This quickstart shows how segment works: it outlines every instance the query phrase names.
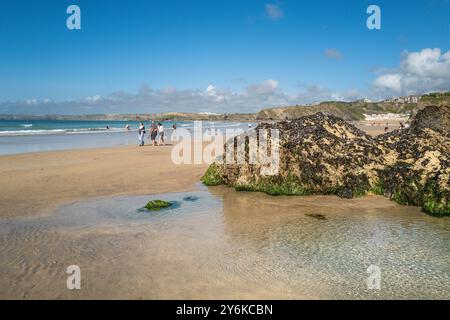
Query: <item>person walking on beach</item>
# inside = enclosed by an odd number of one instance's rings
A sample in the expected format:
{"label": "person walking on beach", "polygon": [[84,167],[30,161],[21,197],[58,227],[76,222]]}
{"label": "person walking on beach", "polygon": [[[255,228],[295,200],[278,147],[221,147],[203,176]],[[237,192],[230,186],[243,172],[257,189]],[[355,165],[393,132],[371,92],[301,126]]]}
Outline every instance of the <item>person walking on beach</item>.
{"label": "person walking on beach", "polygon": [[159,122],[157,128],[158,132],[160,136],[159,137],[158,145],[161,145],[162,142],[162,145],[165,145],[164,138],[164,128],[161,122]]}
{"label": "person walking on beach", "polygon": [[139,124],[138,134],[139,140],[139,146],[143,146],[144,145],[145,131],[145,127],[143,123],[141,121]]}
{"label": "person walking on beach", "polygon": [[158,129],[156,123],[153,121],[152,121],[150,130],[150,134],[149,135],[153,146],[157,145],[156,144],[156,138],[158,133]]}

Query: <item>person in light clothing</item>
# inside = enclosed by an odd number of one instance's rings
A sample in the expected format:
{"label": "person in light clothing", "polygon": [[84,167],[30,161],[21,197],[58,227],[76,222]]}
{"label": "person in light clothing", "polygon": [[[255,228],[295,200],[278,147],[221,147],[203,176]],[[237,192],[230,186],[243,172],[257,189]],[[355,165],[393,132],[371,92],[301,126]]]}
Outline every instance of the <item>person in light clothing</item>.
{"label": "person in light clothing", "polygon": [[145,127],[143,123],[141,122],[139,123],[138,136],[139,142],[139,146],[143,146],[144,145],[145,131]]}
{"label": "person in light clothing", "polygon": [[159,138],[158,145],[165,145],[164,138],[164,128],[160,121],[157,127],[159,135]]}

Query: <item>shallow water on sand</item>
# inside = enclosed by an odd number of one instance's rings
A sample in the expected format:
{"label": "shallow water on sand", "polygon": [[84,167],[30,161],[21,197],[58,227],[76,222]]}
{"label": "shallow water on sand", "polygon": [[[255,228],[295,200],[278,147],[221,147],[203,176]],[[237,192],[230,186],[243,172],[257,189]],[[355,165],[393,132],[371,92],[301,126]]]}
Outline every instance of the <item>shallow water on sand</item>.
{"label": "shallow water on sand", "polygon": [[[7,219],[0,220],[0,298],[189,298],[246,298],[250,299],[283,298],[379,299],[384,298],[450,298],[450,219],[429,217],[416,208],[399,206],[382,197],[368,197],[346,201],[333,197],[272,197],[257,193],[238,193],[226,187],[215,187],[190,193],[179,193],[159,195],[106,198],[68,204],[59,208],[54,215],[42,218]],[[70,265],[79,265],[81,269],[81,290],[70,291],[66,287],[66,268]],[[174,208],[153,212],[139,212],[149,199],[161,199],[176,202]],[[367,290],[367,269],[371,264],[381,268],[381,290]]]}

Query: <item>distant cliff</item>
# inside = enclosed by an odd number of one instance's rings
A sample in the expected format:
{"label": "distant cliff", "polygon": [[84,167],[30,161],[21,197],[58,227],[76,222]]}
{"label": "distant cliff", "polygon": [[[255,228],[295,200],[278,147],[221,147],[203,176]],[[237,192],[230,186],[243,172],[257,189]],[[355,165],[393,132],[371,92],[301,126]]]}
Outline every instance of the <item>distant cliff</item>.
{"label": "distant cliff", "polygon": [[270,108],[259,111],[256,115],[257,120],[290,120],[299,118],[321,112],[326,115],[330,115],[339,117],[347,121],[364,120],[364,114],[376,114],[395,113],[399,114],[406,113],[414,115],[428,105],[450,105],[450,91],[443,93],[431,93],[420,97],[418,102],[414,103],[393,101],[371,102],[358,101],[352,102],[335,102],[337,101],[323,102],[317,105],[299,106],[293,106],[277,108]]}

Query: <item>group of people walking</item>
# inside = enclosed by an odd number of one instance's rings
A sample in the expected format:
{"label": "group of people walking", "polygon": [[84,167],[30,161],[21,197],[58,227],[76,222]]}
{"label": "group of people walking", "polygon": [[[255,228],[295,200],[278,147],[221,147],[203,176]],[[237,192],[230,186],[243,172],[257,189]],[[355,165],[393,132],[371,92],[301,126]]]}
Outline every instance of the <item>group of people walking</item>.
{"label": "group of people walking", "polygon": [[[154,121],[152,121],[149,133],[147,138],[151,140],[151,144],[155,146],[158,145],[165,145],[164,136],[164,127],[160,121],[157,125]],[[138,132],[139,146],[143,146],[144,144],[145,137],[146,131],[145,126],[142,121],[139,124]],[[159,135],[158,141],[156,141],[158,136]]]}

